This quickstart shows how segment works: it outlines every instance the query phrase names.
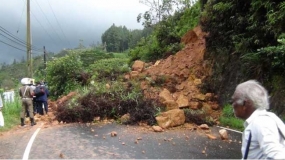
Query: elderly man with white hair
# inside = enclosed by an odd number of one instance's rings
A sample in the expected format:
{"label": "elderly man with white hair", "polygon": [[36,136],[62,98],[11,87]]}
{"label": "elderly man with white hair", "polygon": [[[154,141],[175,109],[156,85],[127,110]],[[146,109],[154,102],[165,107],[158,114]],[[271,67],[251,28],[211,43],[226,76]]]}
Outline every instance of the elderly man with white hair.
{"label": "elderly man with white hair", "polygon": [[250,80],[243,83],[239,84],[236,88],[234,93],[232,97],[232,104],[234,111],[235,116],[241,119],[245,120],[244,125],[245,129],[243,133],[242,140],[242,146],[241,150],[243,158],[244,159],[285,159],[285,126],[283,122],[274,113],[266,111],[269,109],[269,98],[266,89],[262,86],[255,80]]}

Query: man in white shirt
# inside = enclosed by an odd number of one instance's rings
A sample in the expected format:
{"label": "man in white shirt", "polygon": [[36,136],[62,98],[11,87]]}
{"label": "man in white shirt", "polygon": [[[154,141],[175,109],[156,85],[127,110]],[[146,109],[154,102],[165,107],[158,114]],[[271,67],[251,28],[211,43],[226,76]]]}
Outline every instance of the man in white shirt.
{"label": "man in white shirt", "polygon": [[234,109],[235,116],[241,119],[245,120],[244,125],[245,129],[243,133],[242,140],[242,145],[241,152],[242,150],[243,159],[285,159],[285,126],[283,122],[273,113],[267,111],[269,108],[269,98],[266,89],[262,86],[255,80],[250,80],[243,83],[239,84],[236,88],[234,93],[232,97],[232,105]]}

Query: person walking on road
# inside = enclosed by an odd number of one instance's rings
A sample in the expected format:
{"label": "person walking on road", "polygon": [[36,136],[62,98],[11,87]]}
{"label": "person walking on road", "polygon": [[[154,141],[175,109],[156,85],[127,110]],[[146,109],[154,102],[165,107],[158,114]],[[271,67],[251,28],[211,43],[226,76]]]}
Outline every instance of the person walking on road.
{"label": "person walking on road", "polygon": [[27,109],[29,111],[29,115],[31,123],[31,126],[36,125],[36,122],[34,121],[33,106],[33,97],[34,93],[32,88],[28,85],[30,84],[29,78],[23,78],[21,81],[22,85],[23,85],[19,90],[19,94],[21,98],[22,104],[22,110],[20,115],[21,119],[21,126],[23,126],[25,125],[24,120],[26,113]]}
{"label": "person walking on road", "polygon": [[245,120],[244,125],[245,129],[242,136],[242,146],[241,151],[244,159],[285,159],[285,126],[281,119],[273,113],[266,110],[269,109],[269,99],[268,94],[266,89],[262,86],[255,80],[250,80],[243,83],[239,84],[236,88],[234,93],[232,97],[232,104],[235,116],[241,119]]}

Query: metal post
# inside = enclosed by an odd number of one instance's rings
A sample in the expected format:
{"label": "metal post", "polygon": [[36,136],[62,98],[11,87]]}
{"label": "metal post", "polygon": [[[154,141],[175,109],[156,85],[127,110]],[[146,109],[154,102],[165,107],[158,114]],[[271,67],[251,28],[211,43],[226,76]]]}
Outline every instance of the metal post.
{"label": "metal post", "polygon": [[45,77],[45,81],[46,79],[46,74],[47,70],[46,72],[47,66],[47,60],[46,53],[45,46],[43,47],[44,51],[44,63]]}
{"label": "metal post", "polygon": [[27,0],[27,38],[26,36],[27,43],[26,41],[27,45],[27,63],[28,73],[28,77],[32,78],[33,74],[32,73],[32,68],[31,59],[32,61],[31,54],[31,44],[30,29],[30,0]]}

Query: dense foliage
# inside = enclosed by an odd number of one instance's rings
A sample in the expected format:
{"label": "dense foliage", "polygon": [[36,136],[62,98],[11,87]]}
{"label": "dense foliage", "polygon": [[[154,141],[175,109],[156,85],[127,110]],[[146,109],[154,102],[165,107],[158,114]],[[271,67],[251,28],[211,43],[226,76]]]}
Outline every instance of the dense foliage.
{"label": "dense foliage", "polygon": [[80,61],[80,58],[78,54],[74,53],[71,54],[60,58],[55,60],[48,63],[47,72],[47,80],[49,84],[49,89],[52,94],[51,95],[56,98],[60,96],[68,93],[76,88],[78,84],[77,80],[77,76],[80,75],[82,67],[82,61]]}
{"label": "dense foliage", "polygon": [[188,31],[196,26],[197,26],[200,14],[200,3],[195,3],[193,6],[188,8],[186,7],[176,11],[173,15],[164,16],[160,19],[159,23],[152,25],[154,29],[153,33],[149,36],[141,39],[136,47],[130,51],[131,60],[133,61],[139,59],[145,61],[154,61],[163,58],[165,58],[170,55],[174,54],[182,48],[180,41],[181,37]]}
{"label": "dense foliage", "polygon": [[123,123],[130,124],[135,124],[142,121],[146,122],[150,125],[156,124],[155,116],[160,109],[157,108],[155,102],[145,99],[143,95],[138,86],[134,83],[131,85],[126,85],[125,83],[117,82],[113,82],[110,88],[105,88],[103,83],[96,83],[89,89],[88,93],[84,94],[77,94],[80,95],[84,95],[70,100],[65,103],[60,105],[57,110],[56,115],[57,120],[69,123],[72,122],[90,122],[94,121],[94,117],[109,118],[119,120],[122,115],[128,114],[130,115],[129,119]]}
{"label": "dense foliage", "polygon": [[[275,95],[276,92],[280,93],[285,97],[284,88],[285,79],[283,78],[285,73],[284,66],[284,55],[283,50],[284,44],[278,46],[278,37],[285,32],[285,2],[272,0],[265,0],[249,1],[243,0],[239,1],[229,0],[223,0],[219,1],[211,0],[204,0],[199,2],[201,2],[203,10],[202,15],[200,20],[203,30],[210,33],[206,41],[208,54],[206,56],[213,64],[214,69],[213,76],[208,79],[208,85],[204,87],[209,90],[214,91],[219,95],[221,95],[221,100],[225,103],[233,91],[234,87],[239,83],[248,79],[256,79],[268,88],[271,95]],[[272,102],[272,107],[275,111],[285,107],[283,103]],[[279,88],[275,88],[272,84],[275,84],[278,83]],[[274,82],[277,76],[278,81]]]}
{"label": "dense foliage", "polygon": [[89,66],[89,72],[92,76],[92,80],[99,81],[113,81],[118,80],[118,78],[123,76],[123,74],[129,72],[130,70],[130,68],[128,64],[129,60],[128,58],[114,58],[110,59],[104,59],[100,60],[93,64]]}
{"label": "dense foliage", "polygon": [[[5,65],[4,63],[0,69],[0,88],[5,88],[3,89],[8,90],[16,88],[20,83],[20,81],[22,78],[27,76],[27,64],[25,60],[23,60],[20,62],[14,61],[13,64],[9,65]],[[40,56],[35,56],[32,63],[33,65],[34,74],[34,78],[38,81],[44,79],[45,79],[45,68],[44,64],[43,55],[38,55]],[[47,58],[49,59],[53,59],[51,58],[55,55],[52,53],[47,53]]]}
{"label": "dense foliage", "polygon": [[119,26],[119,27],[114,24],[104,32],[101,37],[104,48],[109,52],[123,52],[128,49],[135,46],[140,39],[149,35],[152,31],[152,29],[150,28],[146,28],[142,30],[137,30],[139,29],[133,30],[129,30],[124,26]]}
{"label": "dense foliage", "polygon": [[[190,0],[143,0],[144,4],[152,6],[150,10],[138,16],[138,20],[143,22],[145,28],[141,30],[130,30],[123,26],[112,26],[104,32],[101,38],[103,44],[100,49],[87,49],[81,45],[75,50],[64,50],[52,59],[53,55],[49,57],[48,66],[46,71],[41,57],[35,57],[34,62],[35,76],[39,79],[44,79],[46,75],[52,97],[57,98],[79,88],[86,87],[84,93],[59,107],[57,117],[59,121],[73,122],[78,121],[92,121],[95,116],[117,118],[127,113],[131,113],[131,122],[149,119],[149,124],[155,123],[154,116],[159,110],[153,102],[144,99],[141,93],[130,83],[117,83],[125,73],[129,71],[129,58],[114,58],[115,54],[109,52],[122,52],[129,51],[130,62],[139,59],[148,62],[163,58],[175,53],[181,49],[180,38],[188,31],[200,24],[205,32],[209,33],[206,40],[207,50],[205,57],[213,66],[212,75],[203,82],[206,92],[213,92],[219,95],[221,105],[225,104],[230,97],[236,85],[241,82],[250,79],[258,79],[270,92],[272,109],[280,115],[285,113],[285,63],[284,43],[285,23],[285,2],[273,0],[240,1],[228,0],[201,0],[194,3]],[[24,61],[10,66],[3,65],[0,71],[0,87],[7,89],[14,88],[21,78],[25,77],[25,72],[26,65]],[[203,113],[190,110],[185,110],[187,121],[195,121],[199,123],[207,123],[211,122]],[[231,109],[227,106],[223,109],[224,114],[221,120],[226,124],[233,124]],[[111,85],[106,88],[106,84]]]}

